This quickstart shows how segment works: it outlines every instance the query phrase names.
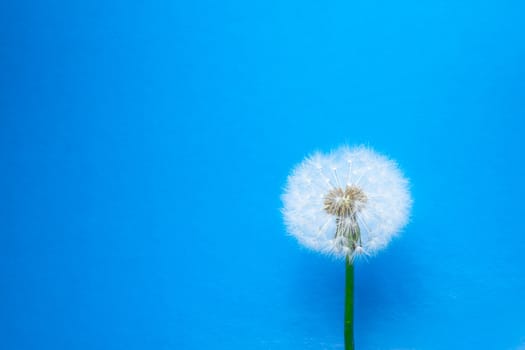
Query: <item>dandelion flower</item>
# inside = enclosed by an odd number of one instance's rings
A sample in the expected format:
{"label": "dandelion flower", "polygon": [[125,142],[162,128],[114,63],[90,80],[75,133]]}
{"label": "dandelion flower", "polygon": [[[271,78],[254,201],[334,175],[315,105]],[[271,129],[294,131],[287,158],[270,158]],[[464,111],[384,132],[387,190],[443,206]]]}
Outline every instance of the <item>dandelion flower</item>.
{"label": "dandelion flower", "polygon": [[[317,153],[307,158],[295,168],[290,176],[282,199],[284,204],[283,212],[288,231],[307,247],[340,257],[365,254],[373,254],[386,246],[393,236],[397,234],[407,222],[411,205],[408,183],[395,162],[364,147],[351,148],[342,147],[328,154]],[[360,232],[359,238],[351,236],[358,228]]]}
{"label": "dandelion flower", "polygon": [[283,196],[283,214],[288,231],[301,243],[309,248],[341,258],[346,258],[347,272],[347,299],[345,311],[345,349],[354,349],[353,340],[353,261],[359,257],[372,255],[387,245],[390,241],[407,223],[412,202],[408,187],[408,183],[395,162],[365,147],[351,148],[344,146],[328,154],[316,153],[306,159],[295,168],[289,177]]}

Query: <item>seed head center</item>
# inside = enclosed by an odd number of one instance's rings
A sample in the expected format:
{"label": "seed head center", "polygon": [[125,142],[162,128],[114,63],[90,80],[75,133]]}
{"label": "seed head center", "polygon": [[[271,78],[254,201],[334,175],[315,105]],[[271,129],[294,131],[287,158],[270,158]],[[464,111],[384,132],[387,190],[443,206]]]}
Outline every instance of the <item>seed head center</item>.
{"label": "seed head center", "polygon": [[340,218],[345,217],[353,217],[357,212],[363,208],[367,201],[367,197],[363,191],[357,186],[352,185],[346,187],[344,190],[340,187],[332,189],[327,193],[324,199],[324,208],[327,213],[334,215]]}

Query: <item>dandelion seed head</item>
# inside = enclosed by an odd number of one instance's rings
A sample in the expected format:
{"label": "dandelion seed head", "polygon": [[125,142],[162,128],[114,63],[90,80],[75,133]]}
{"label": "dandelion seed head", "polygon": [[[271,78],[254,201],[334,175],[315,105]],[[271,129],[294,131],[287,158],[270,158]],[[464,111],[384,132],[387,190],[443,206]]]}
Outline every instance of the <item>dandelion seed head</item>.
{"label": "dandelion seed head", "polygon": [[[306,159],[295,167],[290,175],[282,198],[283,204],[282,210],[287,230],[303,244],[311,249],[341,257],[373,254],[386,246],[390,241],[408,222],[412,202],[408,187],[408,183],[395,162],[365,147],[351,148],[344,146],[328,154],[316,153]],[[349,239],[357,231],[359,241]],[[337,232],[348,232],[353,234],[335,235]]]}

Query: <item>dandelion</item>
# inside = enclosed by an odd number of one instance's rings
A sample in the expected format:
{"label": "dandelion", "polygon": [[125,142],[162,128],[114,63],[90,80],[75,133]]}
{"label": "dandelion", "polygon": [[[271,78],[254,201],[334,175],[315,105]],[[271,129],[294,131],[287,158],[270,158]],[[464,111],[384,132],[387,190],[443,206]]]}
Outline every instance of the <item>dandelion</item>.
{"label": "dandelion", "polygon": [[353,301],[354,261],[359,258],[373,255],[386,246],[390,241],[407,223],[412,202],[408,188],[408,183],[395,162],[365,147],[351,148],[344,146],[328,154],[316,153],[306,159],[295,168],[289,177],[283,196],[283,214],[288,231],[307,247],[346,260],[345,344],[347,350],[354,349],[353,322]]}

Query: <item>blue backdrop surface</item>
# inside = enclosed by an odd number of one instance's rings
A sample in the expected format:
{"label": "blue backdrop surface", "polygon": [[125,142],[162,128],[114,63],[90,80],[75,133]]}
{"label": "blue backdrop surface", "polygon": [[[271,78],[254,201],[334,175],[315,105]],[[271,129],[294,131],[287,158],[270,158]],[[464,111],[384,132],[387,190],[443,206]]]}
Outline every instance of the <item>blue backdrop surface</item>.
{"label": "blue backdrop surface", "polygon": [[356,271],[356,349],[519,349],[525,346],[525,234],[523,226],[525,123],[525,4],[521,1],[237,1],[2,1],[0,5],[0,349],[182,349],[342,349],[344,263],[304,250],[285,232],[280,213],[280,195],[290,169],[312,150],[327,151],[341,144],[365,144],[396,159],[411,180],[414,203],[412,221],[400,237],[376,257],[358,264]]}

